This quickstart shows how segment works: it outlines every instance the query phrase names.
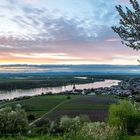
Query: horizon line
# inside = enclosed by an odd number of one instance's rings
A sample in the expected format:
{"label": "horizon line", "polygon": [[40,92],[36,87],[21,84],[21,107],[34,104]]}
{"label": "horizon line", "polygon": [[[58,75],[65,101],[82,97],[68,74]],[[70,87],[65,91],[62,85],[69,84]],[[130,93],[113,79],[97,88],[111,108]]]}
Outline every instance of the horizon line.
{"label": "horizon line", "polygon": [[89,65],[104,65],[117,66],[140,66],[140,64],[46,64],[48,63],[44,64],[31,64],[33,63],[28,64],[24,63],[25,64],[16,63],[18,64],[14,63],[16,64],[0,64],[0,66],[19,66],[17,65],[21,66],[25,66],[23,65],[30,66],[41,66],[50,65],[54,65],[63,66],[61,65],[65,66],[69,66],[74,65],[72,66],[81,65],[86,65],[84,66]]}

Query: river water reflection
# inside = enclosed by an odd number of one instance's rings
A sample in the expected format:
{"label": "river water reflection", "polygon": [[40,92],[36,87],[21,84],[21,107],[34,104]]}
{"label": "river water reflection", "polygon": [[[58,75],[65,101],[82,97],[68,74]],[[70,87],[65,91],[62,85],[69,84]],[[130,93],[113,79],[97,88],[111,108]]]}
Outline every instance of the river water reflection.
{"label": "river water reflection", "polygon": [[[0,100],[5,99],[12,99],[16,97],[29,96],[40,95],[42,93],[52,92],[52,93],[56,94],[61,92],[68,91],[72,90],[73,86],[74,85],[69,85],[67,86],[55,87],[41,88],[37,88],[25,90],[20,90],[20,89],[9,91],[0,91]],[[97,82],[92,83],[84,84],[75,85],[76,87],[76,89],[82,89],[95,88],[106,87],[110,87],[114,85],[119,85],[117,84],[121,81],[117,80],[107,80],[103,81]]]}

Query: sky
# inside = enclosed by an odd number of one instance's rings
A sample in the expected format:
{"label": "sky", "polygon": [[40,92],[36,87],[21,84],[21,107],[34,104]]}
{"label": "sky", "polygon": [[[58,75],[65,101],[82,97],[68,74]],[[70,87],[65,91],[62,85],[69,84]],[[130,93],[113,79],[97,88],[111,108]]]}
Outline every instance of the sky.
{"label": "sky", "polygon": [[138,65],[137,59],[139,58],[139,53],[121,44],[121,41],[117,34],[114,33],[110,26],[118,25],[119,21],[119,16],[115,8],[116,5],[120,4],[124,6],[129,6],[129,2],[126,0],[1,0],[0,3],[0,64],[103,64],[126,65]]}

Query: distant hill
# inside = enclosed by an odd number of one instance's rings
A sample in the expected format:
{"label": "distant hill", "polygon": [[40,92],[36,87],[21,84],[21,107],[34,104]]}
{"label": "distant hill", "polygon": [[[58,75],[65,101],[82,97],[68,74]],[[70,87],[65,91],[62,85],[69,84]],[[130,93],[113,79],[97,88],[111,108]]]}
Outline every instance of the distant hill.
{"label": "distant hill", "polygon": [[140,66],[132,65],[20,65],[16,64],[18,65],[0,65],[0,74],[5,74],[3,73],[10,74],[18,74],[20,73],[28,75],[28,74],[37,75],[45,74],[48,75],[84,75],[140,75]]}

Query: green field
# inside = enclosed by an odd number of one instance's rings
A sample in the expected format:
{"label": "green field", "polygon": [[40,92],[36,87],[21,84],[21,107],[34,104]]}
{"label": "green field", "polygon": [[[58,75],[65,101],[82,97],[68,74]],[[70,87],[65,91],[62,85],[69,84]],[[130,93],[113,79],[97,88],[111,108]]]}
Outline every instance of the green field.
{"label": "green field", "polygon": [[113,98],[115,97],[105,96],[90,96],[74,95],[70,96],[70,99],[67,99],[67,96],[61,95],[46,96],[48,95],[44,96],[41,96],[33,97],[30,99],[13,102],[10,102],[4,106],[10,106],[15,107],[17,103],[18,104],[21,104],[22,108],[24,108],[28,115],[33,114],[35,117],[35,119],[39,118],[43,115],[46,114],[46,115],[42,117],[46,117],[52,120],[59,119],[61,116],[66,115],[72,116],[72,117],[80,115],[87,115],[89,116],[91,120],[98,121],[104,121],[107,119],[108,111],[109,106],[113,103],[116,103],[117,99]]}
{"label": "green field", "polygon": [[[12,102],[6,103],[5,107],[6,106],[10,106],[14,107],[18,104],[19,104],[23,107],[21,108],[24,108],[28,115],[30,114],[34,114],[35,116],[35,118],[37,118],[41,116],[56,106],[60,103],[66,100],[67,100],[67,96],[39,96],[37,97],[33,97],[30,99],[19,101]],[[4,106],[5,105],[1,106],[4,107]]]}
{"label": "green field", "polygon": [[88,115],[91,120],[96,121],[106,121],[108,114],[108,110],[110,105],[117,102],[117,101],[114,97],[106,96],[71,96],[71,99],[67,102],[66,103],[61,105],[54,111],[46,115],[48,118],[53,120],[58,119],[65,115],[69,115],[69,116],[73,117],[81,115]]}

